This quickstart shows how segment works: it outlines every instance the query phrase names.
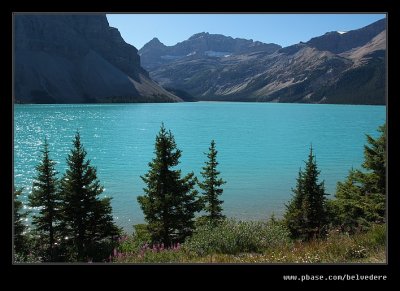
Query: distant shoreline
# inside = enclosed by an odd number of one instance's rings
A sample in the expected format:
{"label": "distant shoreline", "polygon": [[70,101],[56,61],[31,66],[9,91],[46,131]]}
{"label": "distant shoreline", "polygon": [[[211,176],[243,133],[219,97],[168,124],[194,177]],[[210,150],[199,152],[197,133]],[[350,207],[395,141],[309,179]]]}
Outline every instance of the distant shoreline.
{"label": "distant shoreline", "polygon": [[197,100],[199,101],[194,101],[172,102],[109,102],[87,103],[38,103],[18,102],[14,102],[13,105],[108,105],[113,104],[117,105],[126,104],[171,104],[194,103],[239,103],[237,104],[243,103],[256,104],[254,103],[261,104],[292,104],[315,105],[342,105],[365,106],[387,106],[387,104],[362,104],[340,103],[313,103],[291,102],[292,103],[284,102],[267,102],[245,101],[231,101],[209,100]]}

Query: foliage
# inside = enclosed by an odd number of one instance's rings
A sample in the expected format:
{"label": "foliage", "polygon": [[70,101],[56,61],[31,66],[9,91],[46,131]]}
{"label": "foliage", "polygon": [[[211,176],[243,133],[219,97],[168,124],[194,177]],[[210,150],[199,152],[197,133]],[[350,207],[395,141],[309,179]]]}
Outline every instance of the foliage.
{"label": "foliage", "polygon": [[305,240],[309,240],[313,238],[323,237],[326,233],[328,219],[328,215],[325,195],[324,182],[318,183],[318,177],[320,172],[317,168],[316,160],[311,147],[304,173],[300,170],[298,175],[296,188],[292,190],[294,194],[293,198],[287,206],[287,210],[284,216],[287,226],[290,231],[293,238],[299,238]]}
{"label": "foliage", "polygon": [[40,263],[42,262],[41,258],[32,253],[28,253],[27,255],[23,255],[20,253],[16,253],[14,257],[14,262],[17,263]]}
{"label": "foliage", "polygon": [[141,177],[146,184],[144,190],[145,194],[137,198],[146,220],[154,243],[163,243],[170,246],[172,243],[181,242],[192,233],[195,212],[199,211],[201,206],[197,198],[197,192],[194,188],[195,182],[194,174],[190,173],[181,179],[181,170],[173,170],[179,163],[179,159],[181,156],[181,151],[177,149],[174,137],[171,132],[166,130],[163,123],[155,140],[155,157],[149,164],[150,169],[145,175]]}
{"label": "foliage", "polygon": [[350,236],[334,230],[327,233],[326,239],[318,239],[305,242],[297,242],[291,247],[286,247],[268,250],[263,257],[258,259],[263,260],[267,262],[302,263],[338,263],[361,262],[385,262],[385,245],[382,240],[370,240],[371,237],[376,236],[381,237],[382,231],[381,225],[377,229],[364,233],[360,233]]}
{"label": "foliage", "polygon": [[289,243],[289,234],[286,228],[282,225],[274,223],[247,221],[225,220],[216,225],[211,223],[205,224],[199,227],[192,236],[186,240],[184,246],[187,251],[192,252],[200,256],[216,253],[223,254],[236,254],[246,252],[262,252],[264,248],[274,247]]}
{"label": "foliage", "polygon": [[85,160],[86,152],[81,143],[78,131],[73,142],[74,146],[67,158],[67,163],[69,167],[63,177],[61,183],[61,192],[63,200],[63,234],[66,239],[62,242],[67,245],[68,251],[68,260],[87,261],[91,259],[96,260],[101,260],[106,258],[113,248],[113,240],[118,235],[120,231],[114,223],[111,213],[112,211],[110,203],[111,198],[100,198],[99,195],[103,193],[103,188],[97,178],[96,169],[90,165],[90,160]]}
{"label": "foliage", "polygon": [[41,242],[41,256],[44,261],[52,261],[57,260],[57,253],[59,249],[56,242],[60,240],[60,231],[59,227],[61,219],[62,219],[60,210],[61,206],[60,194],[58,191],[58,181],[56,177],[57,173],[55,169],[55,162],[50,159],[47,139],[45,139],[42,154],[43,154],[41,162],[36,166],[37,174],[33,183],[32,192],[28,197],[30,206],[33,207],[39,208],[39,213],[32,215],[32,223],[35,228],[35,235],[38,236]]}
{"label": "foliage", "polygon": [[133,225],[135,230],[132,236],[125,235],[121,236],[118,241],[118,247],[114,249],[113,253],[110,257],[110,261],[117,262],[174,262],[179,261],[182,254],[181,249],[181,245],[178,243],[170,246],[166,246],[162,243],[158,244],[159,243],[151,244],[151,235],[148,230],[146,224]]}
{"label": "foliage", "polygon": [[364,145],[364,159],[363,168],[369,172],[364,173],[366,191],[370,193],[375,193],[384,196],[386,195],[386,124],[384,124],[377,129],[381,133],[379,137],[375,139],[369,135],[366,135],[368,145]]}
{"label": "foliage", "polygon": [[138,224],[133,226],[134,228],[134,232],[132,236],[124,235],[120,237],[118,243],[119,243],[118,248],[119,251],[123,253],[138,253],[142,246],[151,244],[151,236],[150,232],[149,232],[146,224]]}
{"label": "foliage", "polygon": [[[196,237],[196,233],[181,246],[176,245],[172,248],[164,248],[160,245],[144,245],[136,251],[127,251],[120,248],[115,250],[111,259],[113,262],[126,263],[342,263],[357,262],[364,263],[368,262],[373,263],[386,263],[385,249],[386,225],[372,225],[368,231],[351,235],[345,234],[335,230],[328,232],[325,239],[318,239],[307,241],[297,241],[293,243],[288,237],[289,233],[280,220],[273,223],[267,222],[252,222],[253,225],[259,224],[270,227],[269,232],[269,237],[276,237],[271,240],[272,243],[260,248],[260,252],[246,252],[224,253],[216,251],[221,243],[216,239],[212,242],[216,245],[210,245],[208,253],[200,250],[204,250],[204,246],[199,249],[202,240],[204,245],[207,244],[207,237],[213,234],[204,234],[201,239]],[[132,241],[132,237],[125,237],[123,243],[127,248]],[[195,237],[197,244],[193,245],[188,242]],[[223,226],[219,225],[219,229]]]}
{"label": "foliage", "polygon": [[381,223],[385,222],[386,178],[386,134],[385,125],[379,127],[380,136],[375,139],[367,134],[367,141],[369,145],[365,145],[363,168],[367,170],[366,172],[352,169],[344,182],[337,182],[336,199],[331,202],[332,206],[333,215],[336,220],[332,221],[344,231],[352,233],[358,230],[367,228],[373,223]]}
{"label": "foliage", "polygon": [[142,244],[140,245],[145,245],[143,244],[147,243],[149,244],[151,241],[151,233],[148,231],[147,226],[146,224],[136,224],[138,225],[134,225],[134,238]]}
{"label": "foliage", "polygon": [[169,247],[165,247],[162,243],[160,244],[155,244],[151,245],[149,244],[145,244],[136,252],[130,252],[114,250],[113,255],[111,259],[114,262],[120,262],[151,263],[164,263],[183,262],[187,257],[185,253],[181,248],[181,245],[178,243],[173,245]]}
{"label": "foliage", "polygon": [[29,252],[29,248],[26,234],[27,230],[26,226],[25,226],[24,222],[28,214],[27,212],[22,212],[23,204],[18,198],[22,193],[22,189],[14,189],[13,195],[14,209],[14,244],[15,260],[18,256],[22,260],[27,256]]}
{"label": "foliage", "polygon": [[222,213],[222,206],[223,201],[217,198],[222,195],[223,191],[224,190],[220,187],[227,182],[218,177],[220,173],[217,169],[217,165],[219,164],[216,159],[218,152],[215,147],[215,142],[213,139],[210,146],[209,151],[206,155],[208,159],[205,163],[202,174],[204,181],[199,183],[199,187],[203,190],[202,202],[204,203],[204,209],[207,214],[206,217],[208,220],[215,223],[217,221],[226,218]]}
{"label": "foliage", "polygon": [[372,250],[376,250],[380,247],[386,246],[386,233],[387,231],[386,224],[372,224],[368,231],[359,235],[355,235],[355,239],[356,238],[358,243],[366,247],[367,249]]}
{"label": "foliage", "polygon": [[333,216],[333,224],[340,226],[342,231],[353,233],[358,230],[361,230],[367,228],[371,221],[375,221],[379,218],[375,213],[375,209],[376,203],[370,199],[375,197],[369,195],[365,195],[362,182],[364,174],[356,170],[351,170],[345,182],[337,182],[336,199],[330,202],[332,206]]}

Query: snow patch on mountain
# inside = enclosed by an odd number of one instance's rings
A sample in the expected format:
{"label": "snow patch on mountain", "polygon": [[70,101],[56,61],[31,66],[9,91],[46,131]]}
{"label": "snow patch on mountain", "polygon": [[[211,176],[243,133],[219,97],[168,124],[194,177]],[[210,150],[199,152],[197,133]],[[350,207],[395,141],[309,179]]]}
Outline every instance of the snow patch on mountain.
{"label": "snow patch on mountain", "polygon": [[225,57],[231,54],[231,52],[221,52],[215,51],[209,50],[211,51],[205,51],[204,54],[211,57]]}

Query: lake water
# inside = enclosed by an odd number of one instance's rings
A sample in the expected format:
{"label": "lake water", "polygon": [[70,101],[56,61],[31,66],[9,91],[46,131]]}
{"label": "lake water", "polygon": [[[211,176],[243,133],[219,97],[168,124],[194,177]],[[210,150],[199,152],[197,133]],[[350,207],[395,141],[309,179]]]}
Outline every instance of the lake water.
{"label": "lake water", "polygon": [[280,218],[285,208],[284,204],[292,197],[291,188],[295,186],[299,168],[303,167],[312,143],[321,174],[320,178],[324,180],[327,192],[333,194],[338,181],[343,180],[351,167],[359,168],[363,160],[363,146],[366,142],[365,133],[377,136],[376,128],[386,120],[386,106],[321,105],[301,104],[196,102],[168,104],[18,105],[14,105],[14,184],[18,187],[24,187],[24,200],[31,190],[32,180],[35,174],[35,165],[39,162],[43,139],[47,136],[50,146],[51,158],[57,162],[57,170],[64,174],[66,167],[66,157],[72,147],[72,140],[77,129],[80,130],[82,141],[92,165],[97,166],[99,179],[106,189],[104,195],[113,197],[112,204],[114,217],[117,223],[130,233],[133,225],[144,221],[142,212],[135,197],[142,195],[144,184],[139,177],[148,171],[148,163],[153,157],[155,137],[162,122],[173,132],[178,148],[183,151],[180,166],[184,174],[192,170],[199,177],[211,139],[216,141],[221,177],[227,181],[222,195],[224,212],[227,216],[242,219],[266,219],[273,213]]}

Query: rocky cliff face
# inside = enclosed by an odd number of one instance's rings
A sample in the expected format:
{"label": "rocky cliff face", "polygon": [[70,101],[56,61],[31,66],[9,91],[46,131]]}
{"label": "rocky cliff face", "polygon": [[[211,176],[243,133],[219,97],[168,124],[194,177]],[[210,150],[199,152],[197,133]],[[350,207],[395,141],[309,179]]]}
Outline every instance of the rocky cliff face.
{"label": "rocky cliff face", "polygon": [[[216,55],[212,56],[204,54],[200,57],[187,56],[169,60],[163,63],[158,57],[158,62],[147,64],[152,78],[158,81],[161,85],[186,91],[199,100],[289,102],[321,103],[370,104],[385,104],[385,76],[386,24],[385,20],[381,20],[360,29],[343,33],[328,33],[320,37],[316,37],[305,43],[301,43],[274,51],[268,50],[260,50],[240,52],[220,56]],[[161,52],[163,45],[154,40],[139,51],[152,56],[151,48],[154,44]],[[197,39],[200,35],[196,35],[192,37]],[[193,46],[191,50],[196,50]]]}
{"label": "rocky cliff face", "polygon": [[19,14],[14,17],[14,93],[16,102],[52,103],[109,102],[167,102],[182,101],[178,97],[163,89],[150,79],[148,73],[140,65],[140,59],[136,48],[126,43],[116,28],[110,27],[105,15],[71,15],[67,14],[39,15],[34,14],[28,15]]}
{"label": "rocky cliff face", "polygon": [[268,53],[273,53],[282,47],[275,44],[268,44],[257,41],[229,37],[218,34],[211,34],[203,32],[192,35],[189,39],[172,46],[166,46],[160,42],[156,37],[142,47],[139,51],[143,67],[150,70],[166,64],[172,63],[179,60],[186,59],[194,60],[203,58],[224,57],[232,55],[262,51]]}
{"label": "rocky cliff face", "polygon": [[344,33],[340,33],[336,31],[332,32],[327,32],[325,35],[313,38],[306,43],[310,46],[316,48],[321,51],[329,51],[336,54],[342,53],[351,49],[364,46],[366,44],[373,38],[386,29],[386,19],[383,19],[364,27],[360,29],[355,30]]}

